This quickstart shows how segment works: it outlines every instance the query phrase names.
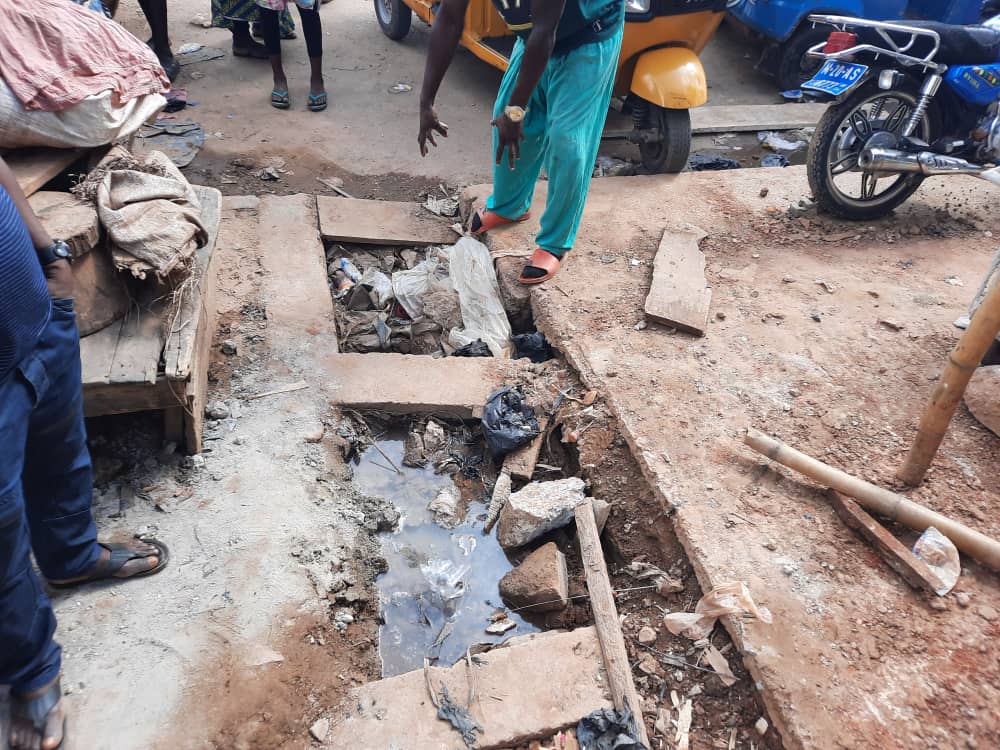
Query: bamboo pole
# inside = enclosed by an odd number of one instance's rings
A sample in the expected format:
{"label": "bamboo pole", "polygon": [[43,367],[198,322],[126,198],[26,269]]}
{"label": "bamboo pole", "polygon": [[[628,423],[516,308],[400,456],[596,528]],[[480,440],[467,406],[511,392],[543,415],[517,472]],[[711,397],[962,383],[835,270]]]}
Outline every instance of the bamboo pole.
{"label": "bamboo pole", "polygon": [[645,726],[641,701],[636,690],[605,560],[591,500],[587,499],[574,509],[578,536],[592,610],[615,708],[620,711],[627,708],[631,711],[638,737],[646,748],[651,747]]}
{"label": "bamboo pole", "polygon": [[1000,331],[1000,281],[988,291],[973,315],[967,328],[950,354],[937,385],[920,421],[917,436],[904,464],[896,476],[908,486],[916,486],[921,483],[945,435],[956,408],[963,396],[972,375]]}
{"label": "bamboo pole", "polygon": [[936,512],[930,510],[900,495],[850,475],[802,453],[771,437],[750,428],[743,441],[752,449],[830,488],[856,499],[860,505],[907,527],[921,532],[932,525],[952,541],[956,547],[996,572],[1000,572],[1000,542]]}

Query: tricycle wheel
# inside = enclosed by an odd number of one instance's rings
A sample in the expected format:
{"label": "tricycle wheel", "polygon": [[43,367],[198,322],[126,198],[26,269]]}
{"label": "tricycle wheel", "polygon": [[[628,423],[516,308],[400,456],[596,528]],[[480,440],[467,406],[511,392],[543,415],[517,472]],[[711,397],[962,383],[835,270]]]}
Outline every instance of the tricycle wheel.
{"label": "tricycle wheel", "polygon": [[777,83],[781,90],[791,90],[798,89],[806,81],[813,77],[822,65],[822,60],[805,55],[810,48],[826,40],[831,32],[829,28],[807,26],[799,29],[780,48],[776,73]]}
{"label": "tricycle wheel", "polygon": [[651,126],[660,131],[661,141],[640,144],[640,152],[642,164],[645,170],[651,173],[677,173],[682,171],[687,164],[691,145],[691,134],[690,115],[688,110],[668,109],[654,105],[650,105],[649,117]]}
{"label": "tricycle wheel", "polygon": [[380,26],[385,35],[394,40],[401,40],[407,35],[410,29],[412,20],[412,9],[402,0],[373,0],[377,19]]}

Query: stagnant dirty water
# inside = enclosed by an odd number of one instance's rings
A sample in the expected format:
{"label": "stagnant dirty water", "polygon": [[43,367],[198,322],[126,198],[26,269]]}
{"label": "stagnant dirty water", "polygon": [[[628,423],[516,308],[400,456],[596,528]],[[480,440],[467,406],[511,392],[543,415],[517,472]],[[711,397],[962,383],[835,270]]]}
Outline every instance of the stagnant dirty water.
{"label": "stagnant dirty water", "polygon": [[433,466],[414,468],[403,466],[404,434],[394,433],[378,445],[402,474],[397,474],[376,447],[368,448],[355,468],[354,481],[361,493],[386,498],[402,514],[396,531],[382,534],[382,552],[389,570],[376,581],[384,622],[380,630],[380,650],[383,677],[423,668],[425,656],[438,659],[438,664],[449,665],[461,658],[469,647],[479,643],[498,643],[507,638],[539,630],[514,612],[508,615],[518,626],[500,637],[485,633],[491,616],[502,604],[497,583],[512,567],[494,533],[483,535],[486,506],[481,500],[471,503],[464,523],[451,530],[437,526],[427,506],[442,489],[453,483],[452,477],[435,475]]}

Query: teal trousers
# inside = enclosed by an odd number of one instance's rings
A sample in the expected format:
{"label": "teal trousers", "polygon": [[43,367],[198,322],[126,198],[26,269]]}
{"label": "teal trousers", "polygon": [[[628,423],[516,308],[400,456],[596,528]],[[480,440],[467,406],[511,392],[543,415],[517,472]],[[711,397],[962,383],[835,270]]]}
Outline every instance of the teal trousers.
{"label": "teal trousers", "polygon": [[[547,203],[536,240],[538,246],[559,258],[572,248],[577,234],[591,179],[615,79],[622,35],[620,31],[606,40],[584,45],[564,55],[550,60],[528,104],[523,126],[524,139],[514,170],[509,169],[506,155],[493,171],[493,193],[487,204],[488,208],[507,218],[517,218],[529,210],[535,184],[544,165],[548,179]],[[502,114],[515,87],[524,51],[524,42],[518,38],[496,100],[494,118]],[[495,160],[498,139],[494,127],[491,154]]]}

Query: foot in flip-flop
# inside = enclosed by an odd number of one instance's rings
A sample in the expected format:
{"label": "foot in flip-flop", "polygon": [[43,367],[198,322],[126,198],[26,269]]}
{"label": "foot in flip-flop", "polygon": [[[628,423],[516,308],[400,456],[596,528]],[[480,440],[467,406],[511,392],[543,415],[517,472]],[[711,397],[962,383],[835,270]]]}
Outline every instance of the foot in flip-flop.
{"label": "foot in flip-flop", "polygon": [[53,682],[37,691],[23,696],[11,695],[11,725],[9,737],[9,746],[11,750],[59,750],[66,745],[66,721],[59,678],[57,677]]}
{"label": "foot in flip-flop", "polygon": [[271,105],[276,108],[281,109],[289,109],[290,103],[289,93],[287,89],[283,90],[273,90],[271,93]]}
{"label": "foot in flip-flop", "polygon": [[560,265],[560,258],[538,247],[534,252],[529,262],[524,268],[518,280],[521,284],[529,285],[540,284],[552,278],[559,269]]}
{"label": "foot in flip-flop", "polygon": [[240,57],[258,59],[268,59],[269,55],[265,46],[250,39],[245,43],[238,44],[234,42],[232,49],[233,57]]}
{"label": "foot in flip-flop", "polygon": [[310,93],[308,96],[308,102],[307,106],[310,111],[317,112],[325,110],[328,105],[326,92],[316,93],[317,94]]}
{"label": "foot in flip-flop", "polygon": [[480,235],[504,225],[526,221],[530,216],[530,211],[514,219],[507,218],[487,208],[481,208],[473,214],[469,227],[469,232],[473,235]]}
{"label": "foot in flip-flop", "polygon": [[166,545],[154,539],[132,541],[127,543],[98,543],[102,550],[98,561],[88,573],[77,578],[61,580],[49,579],[49,584],[54,588],[60,589],[69,588],[96,581],[110,579],[125,579],[145,577],[160,572],[169,562],[169,551]]}

